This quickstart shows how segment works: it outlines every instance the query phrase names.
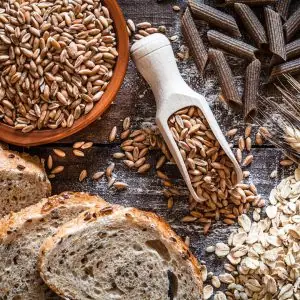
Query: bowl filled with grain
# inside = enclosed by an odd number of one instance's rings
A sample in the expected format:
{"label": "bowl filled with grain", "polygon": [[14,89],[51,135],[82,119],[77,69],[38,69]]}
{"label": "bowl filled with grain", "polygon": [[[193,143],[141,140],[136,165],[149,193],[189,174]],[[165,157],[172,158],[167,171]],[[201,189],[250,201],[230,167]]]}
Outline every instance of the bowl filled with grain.
{"label": "bowl filled with grain", "polygon": [[126,23],[120,8],[115,0],[49,0],[19,1],[5,0],[0,2],[0,122],[1,140],[15,145],[26,146],[38,145],[53,142],[71,135],[86,127],[98,118],[110,105],[114,99],[123,81],[126,72],[129,56],[129,44]]}

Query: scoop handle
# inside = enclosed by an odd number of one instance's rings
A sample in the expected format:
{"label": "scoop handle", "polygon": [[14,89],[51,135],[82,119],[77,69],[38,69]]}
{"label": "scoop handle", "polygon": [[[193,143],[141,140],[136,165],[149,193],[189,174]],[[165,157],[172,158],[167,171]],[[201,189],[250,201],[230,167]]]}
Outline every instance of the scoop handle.
{"label": "scoop handle", "polygon": [[164,99],[166,99],[169,92],[173,92],[176,90],[181,90],[188,87],[182,78],[178,69],[172,48],[169,40],[163,34],[157,33],[146,37],[136,42],[131,49],[131,54],[138,70],[149,84],[155,96],[157,104]]}

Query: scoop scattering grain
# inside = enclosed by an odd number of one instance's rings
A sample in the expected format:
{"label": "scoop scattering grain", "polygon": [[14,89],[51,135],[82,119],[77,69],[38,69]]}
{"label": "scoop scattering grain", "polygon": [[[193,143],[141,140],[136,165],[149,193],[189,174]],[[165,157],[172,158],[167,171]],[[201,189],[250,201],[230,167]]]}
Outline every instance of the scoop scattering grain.
{"label": "scoop scattering grain", "polygon": [[200,199],[207,200],[206,194],[213,192],[219,191],[224,194],[228,189],[232,189],[236,182],[236,173],[232,163],[217,141],[206,119],[200,109],[192,106],[177,112],[168,119],[168,124],[174,139],[177,144],[189,174],[192,185]]}
{"label": "scoop scattering grain", "polygon": [[0,70],[1,76],[0,95],[0,110],[4,110],[5,114],[1,121],[13,127],[26,133],[36,129],[55,129],[59,127],[72,127],[74,122],[82,116],[89,113],[101,98],[113,74],[113,70],[118,56],[115,33],[108,9],[99,0],[91,1],[87,0],[77,1],[17,1],[3,0],[0,4]]}
{"label": "scoop scattering grain", "polygon": [[[182,222],[200,222],[203,226],[204,235],[208,233],[212,223],[219,220],[223,221],[227,226],[235,223],[239,215],[248,211],[250,206],[259,207],[264,206],[264,200],[258,195],[254,185],[241,183],[233,189],[228,189],[235,177],[231,175],[232,167],[231,162],[227,162],[226,157],[219,145],[215,140],[207,122],[200,111],[198,115],[198,108],[192,107],[188,107],[178,112],[174,115],[175,123],[171,123],[173,135],[180,141],[181,152],[185,159],[188,168],[192,174],[195,188],[203,189],[202,196],[206,201],[200,203],[195,201],[191,194],[189,197],[189,205],[190,213],[182,218]],[[171,209],[177,198],[182,198],[182,193],[183,187],[180,188],[176,186],[165,172],[169,170],[168,161],[173,165],[174,161],[165,142],[156,126],[152,126],[131,131],[121,145],[121,149],[125,152],[131,152],[131,160],[125,158],[123,161],[127,167],[137,172],[142,164],[147,171],[151,170],[151,164],[147,163],[148,157],[152,150],[159,150],[163,153],[158,158],[156,165],[157,171],[157,177],[161,179],[164,187],[162,192],[166,199],[168,208]],[[137,147],[139,151],[138,161],[134,161],[133,152]],[[144,136],[142,142],[135,142],[134,137]],[[227,132],[232,136],[237,133],[237,129],[232,129]],[[246,130],[248,136],[250,127]],[[138,166],[135,164],[142,159]],[[225,159],[225,165],[221,165]],[[243,171],[248,173],[249,177],[249,171]]]}

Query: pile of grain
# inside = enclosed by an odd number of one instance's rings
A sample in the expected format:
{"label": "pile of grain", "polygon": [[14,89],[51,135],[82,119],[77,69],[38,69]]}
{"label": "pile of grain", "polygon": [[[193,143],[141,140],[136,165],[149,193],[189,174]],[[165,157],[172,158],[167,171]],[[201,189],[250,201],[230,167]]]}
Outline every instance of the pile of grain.
{"label": "pile of grain", "polygon": [[21,2],[9,0],[3,0],[0,4],[0,121],[26,133],[36,129],[48,128],[53,129],[60,127],[71,127],[76,119],[90,112],[94,106],[101,98],[112,76],[118,53],[116,49],[116,39],[113,26],[113,21],[107,8],[101,4],[100,0],[78,0],[70,1],[58,0]]}
{"label": "pile of grain", "polygon": [[[204,178],[208,181],[205,174],[195,176],[203,176],[198,182],[211,190],[203,190],[201,196],[207,200],[199,204],[190,195],[189,202],[190,214],[182,218],[182,222],[197,222],[202,224],[204,229],[204,234],[208,233],[212,223],[216,221],[220,220],[229,225],[234,224],[239,216],[249,211],[251,206],[258,207],[263,207],[265,202],[257,192],[256,187],[252,184],[239,184],[234,189],[230,189],[231,185],[229,182],[232,176],[222,168],[214,168],[219,166],[218,161],[211,166],[213,155],[217,160],[215,153],[222,153],[222,149],[218,146],[207,143],[203,150],[206,156],[199,160],[196,157],[196,162],[189,161],[191,165],[200,161],[202,166],[198,167],[205,169],[210,174],[214,173],[214,180],[205,183]],[[164,187],[163,194],[167,198],[168,208],[172,208],[174,202],[174,198],[181,196],[181,192],[179,188],[174,185],[170,179],[161,169],[166,162],[174,162],[166,144],[159,132],[158,128],[154,126],[135,130],[131,130],[130,125],[130,118],[126,118],[123,123],[123,130],[120,135],[122,141],[121,146],[122,152],[113,153],[113,157],[117,159],[122,159],[124,163],[128,168],[136,170],[139,173],[145,173],[151,169],[151,164],[146,160],[150,150],[160,150],[162,153],[155,166],[157,175],[162,181]],[[113,127],[109,136],[109,141],[112,142],[117,138],[117,127]],[[206,128],[201,135],[202,139],[206,132],[213,137],[208,125],[203,124]],[[195,110],[192,108],[186,110],[187,114],[193,114]],[[244,177],[249,176],[249,172],[245,170]],[[249,135],[249,127],[247,131]]]}

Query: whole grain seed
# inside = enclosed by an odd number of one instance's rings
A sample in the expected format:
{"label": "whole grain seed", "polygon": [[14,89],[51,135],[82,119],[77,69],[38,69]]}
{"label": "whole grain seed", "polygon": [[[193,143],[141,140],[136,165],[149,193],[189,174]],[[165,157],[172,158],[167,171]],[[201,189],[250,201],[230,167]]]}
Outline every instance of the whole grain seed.
{"label": "whole grain seed", "polygon": [[128,138],[129,134],[130,134],[130,130],[126,130],[122,132],[120,136],[121,139],[123,140],[127,138]]}
{"label": "whole grain seed", "polygon": [[108,181],[107,185],[108,189],[112,187],[116,181],[116,178],[112,177],[110,177],[109,179],[108,177]]}
{"label": "whole grain seed", "polygon": [[280,163],[281,166],[290,166],[294,164],[294,161],[287,159],[283,160],[281,160]]}
{"label": "whole grain seed", "polygon": [[128,188],[128,184],[127,184],[123,182],[116,182],[118,181],[114,182],[113,186],[118,190],[124,190]]}
{"label": "whole grain seed", "polygon": [[150,170],[151,166],[150,164],[145,164],[141,166],[140,166],[137,171],[139,173],[144,173]]}
{"label": "whole grain seed", "polygon": [[156,173],[158,177],[164,180],[168,180],[169,178],[167,175],[159,170],[158,169]]}
{"label": "whole grain seed", "polygon": [[245,129],[245,138],[246,138],[250,137],[252,129],[252,125],[247,125],[247,127]]}
{"label": "whole grain seed", "polygon": [[87,175],[87,170],[82,170],[79,176],[79,181],[82,182],[85,178],[86,180],[88,173]]}
{"label": "whole grain seed", "polygon": [[114,153],[112,156],[114,157],[112,158],[121,159],[125,157],[125,154],[121,152],[116,152],[118,153]]}
{"label": "whole grain seed", "polygon": [[127,25],[131,32],[135,32],[136,30],[134,22],[130,19],[127,20]]}
{"label": "whole grain seed", "polygon": [[170,197],[169,199],[168,197],[167,204],[168,209],[172,209],[173,205],[174,205],[174,201],[173,197]]}
{"label": "whole grain seed", "polygon": [[253,155],[247,155],[242,164],[242,166],[247,166],[251,164],[253,160]]}
{"label": "whole grain seed", "polygon": [[226,132],[226,136],[231,137],[233,137],[235,134],[236,136],[236,134],[238,130],[237,128],[232,128],[234,129],[230,129],[230,130]]}
{"label": "whole grain seed", "polygon": [[243,162],[242,161],[242,153],[241,149],[238,148],[236,151],[236,158],[239,163]]}
{"label": "whole grain seed", "polygon": [[64,171],[64,166],[58,166],[56,167],[51,170],[51,174],[58,174]]}
{"label": "whole grain seed", "polygon": [[[5,9],[5,30],[0,31],[0,39],[4,44],[0,51],[1,94],[1,103],[11,111],[11,115],[6,115],[0,120],[24,133],[37,129],[55,129],[59,127],[72,127],[75,120],[88,113],[95,107],[93,101],[100,101],[113,74],[113,70],[118,54],[116,48],[117,44],[112,20],[109,15],[107,8],[98,0],[91,3],[79,4],[75,1],[61,1],[55,5],[55,10],[50,5],[38,8],[35,1],[24,2],[20,3],[15,1],[9,3],[5,0],[0,3],[0,10]],[[20,17],[22,11],[26,11],[26,17]],[[96,80],[87,80],[87,77],[93,78],[97,76]],[[80,4],[83,8],[78,11]],[[73,11],[77,11],[76,18]],[[2,63],[6,61],[10,63]]]}
{"label": "whole grain seed", "polygon": [[91,148],[93,146],[93,142],[85,142],[81,147],[81,149],[85,150]]}
{"label": "whole grain seed", "polygon": [[156,164],[156,169],[160,169],[164,164],[166,161],[166,156],[164,155],[160,157]]}
{"label": "whole grain seed", "polygon": [[111,131],[109,135],[109,139],[108,137],[109,142],[111,142],[115,141],[117,133],[117,128],[118,127],[114,126]]}
{"label": "whole grain seed", "polygon": [[139,29],[144,29],[152,27],[151,23],[147,22],[142,22],[140,23],[139,23],[135,26]]}
{"label": "whole grain seed", "polygon": [[51,155],[49,155],[47,159],[47,166],[50,171],[53,167],[53,159]]}
{"label": "whole grain seed", "polygon": [[127,167],[131,168],[135,166],[135,163],[133,161],[129,160],[123,160],[123,162]]}
{"label": "whole grain seed", "polygon": [[103,177],[103,175],[106,173],[104,172],[97,172],[93,174],[92,179],[94,180],[98,180]]}
{"label": "whole grain seed", "polygon": [[74,155],[78,157],[84,157],[85,155],[83,151],[76,149],[74,149],[73,152]]}
{"label": "whole grain seed", "polygon": [[73,144],[73,148],[75,149],[78,149],[82,147],[85,143],[84,141],[78,141],[80,142],[76,142]]}
{"label": "whole grain seed", "polygon": [[238,146],[241,151],[243,151],[245,148],[245,139],[242,137],[240,137],[238,141]]}
{"label": "whole grain seed", "polygon": [[252,146],[252,141],[250,137],[247,137],[246,140],[246,147],[247,151],[250,151]]}
{"label": "whole grain seed", "polygon": [[125,131],[129,129],[130,127],[130,121],[131,123],[130,117],[126,117],[123,122],[123,130]]}
{"label": "whole grain seed", "polygon": [[147,158],[143,157],[141,158],[136,161],[135,160],[134,167],[137,168],[138,168],[145,164],[146,159]]}
{"label": "whole grain seed", "polygon": [[263,138],[260,132],[257,132],[256,135],[255,139],[255,143],[258,145],[262,145],[263,143]]}
{"label": "whole grain seed", "polygon": [[107,178],[110,178],[112,175],[112,173],[115,167],[115,163],[111,163],[107,168],[105,172]]}

